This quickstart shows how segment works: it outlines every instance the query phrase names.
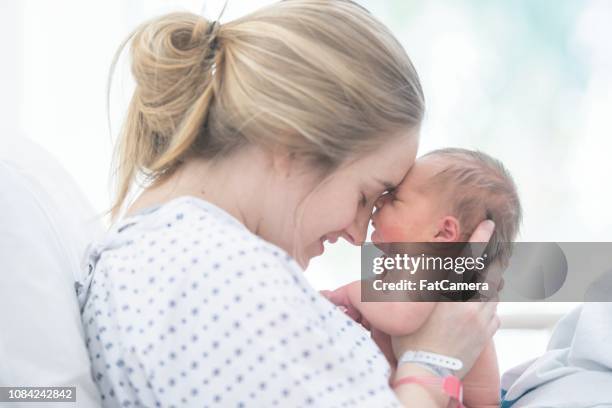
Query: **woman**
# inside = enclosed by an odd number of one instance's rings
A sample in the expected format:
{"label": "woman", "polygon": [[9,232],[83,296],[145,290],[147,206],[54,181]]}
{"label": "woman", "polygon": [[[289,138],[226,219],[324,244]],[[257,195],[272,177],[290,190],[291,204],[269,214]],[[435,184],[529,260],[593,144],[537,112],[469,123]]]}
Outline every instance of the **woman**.
{"label": "woman", "polygon": [[[418,77],[404,51],[388,30],[361,7],[350,1],[297,0],[280,2],[223,25],[188,13],[164,15],[139,27],[131,38],[132,71],[137,82],[118,150],[119,193],[114,211],[121,209],[133,183],[145,176],[149,184],[103,240],[92,247],[89,258],[92,281],[84,303],[83,318],[95,377],[105,403],[110,406],[397,406],[400,402],[421,407],[447,405],[443,391],[410,384],[389,389],[389,364],[365,332],[315,291],[301,274],[311,258],[324,252],[324,242],[343,238],[356,245],[363,242],[375,199],[399,183],[415,159],[424,104]],[[426,350],[460,358],[467,370],[498,325],[494,304],[476,304],[463,307],[441,305],[418,334],[392,340],[397,356],[409,350]],[[402,363],[394,378],[433,375],[418,364]],[[483,226],[473,238],[487,240],[492,226]]]}

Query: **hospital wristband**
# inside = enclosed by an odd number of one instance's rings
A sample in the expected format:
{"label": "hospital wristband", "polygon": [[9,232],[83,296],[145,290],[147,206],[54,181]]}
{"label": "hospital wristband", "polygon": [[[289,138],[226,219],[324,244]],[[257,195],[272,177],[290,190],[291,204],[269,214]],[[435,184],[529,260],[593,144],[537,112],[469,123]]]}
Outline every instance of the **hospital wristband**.
{"label": "hospital wristband", "polygon": [[436,375],[440,373],[436,370],[432,367],[438,367],[445,370],[440,370],[441,374],[446,374],[446,370],[458,371],[464,366],[461,360],[451,357],[431,352],[408,350],[398,359],[398,366],[399,366],[405,363],[419,363],[428,367],[432,371],[436,372]]}
{"label": "hospital wristband", "polygon": [[423,386],[433,386],[440,387],[444,394],[448,395],[453,400],[457,402],[457,407],[461,408],[465,408],[462,402],[463,396],[463,389],[461,381],[456,376],[448,376],[443,378],[423,376],[407,376],[399,379],[392,384],[392,388],[395,389],[400,386],[408,384],[417,384]]}
{"label": "hospital wristband", "polygon": [[[439,377],[444,377],[449,376],[454,374],[455,373],[451,370],[447,368],[438,366],[433,364],[422,362],[412,362],[411,360],[410,364],[418,365],[418,366],[422,367],[433,374]],[[409,362],[405,362],[403,363],[407,363]]]}

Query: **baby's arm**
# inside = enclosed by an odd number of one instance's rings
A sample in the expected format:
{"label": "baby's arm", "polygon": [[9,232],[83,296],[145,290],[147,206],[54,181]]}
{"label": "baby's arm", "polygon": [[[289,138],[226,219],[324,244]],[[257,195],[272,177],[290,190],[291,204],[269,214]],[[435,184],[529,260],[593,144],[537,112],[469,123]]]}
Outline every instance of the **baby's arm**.
{"label": "baby's arm", "polygon": [[357,309],[370,326],[392,336],[405,335],[416,331],[425,321],[429,316],[433,309],[436,303],[428,302],[361,302],[361,281],[357,281],[347,285],[339,289],[347,291],[345,295],[352,306]]}
{"label": "baby's arm", "polygon": [[464,389],[464,406],[471,408],[478,408],[499,407],[500,401],[500,378],[497,358],[493,341],[491,341],[485,348],[470,371],[468,372],[463,381]]}
{"label": "baby's arm", "polygon": [[[361,281],[356,281],[335,290],[328,295],[335,304],[345,305],[349,314],[359,313],[363,319],[367,320],[370,326],[390,335],[404,335],[416,331],[427,319],[435,306],[434,302],[361,302]],[[485,348],[463,381],[464,385],[464,403],[466,407],[472,408],[499,407],[500,395],[500,378],[496,353],[492,340]]]}

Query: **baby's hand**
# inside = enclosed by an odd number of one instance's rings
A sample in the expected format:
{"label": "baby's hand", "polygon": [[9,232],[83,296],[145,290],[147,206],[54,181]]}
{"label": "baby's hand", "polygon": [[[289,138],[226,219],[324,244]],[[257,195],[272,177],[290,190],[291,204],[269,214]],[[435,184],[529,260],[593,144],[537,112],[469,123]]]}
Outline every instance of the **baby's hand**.
{"label": "baby's hand", "polygon": [[347,286],[343,286],[333,291],[326,290],[319,292],[326,298],[355,321],[363,325],[369,330],[369,326],[368,322],[363,319],[363,317],[359,311],[350,301],[347,290]]}
{"label": "baby's hand", "polygon": [[393,353],[390,336],[380,330],[373,328],[367,320],[351,302],[348,293],[349,284],[332,291],[327,290],[319,292],[354,320],[362,325],[365,329],[370,331],[372,338],[388,360],[391,367],[395,367],[397,362]]}

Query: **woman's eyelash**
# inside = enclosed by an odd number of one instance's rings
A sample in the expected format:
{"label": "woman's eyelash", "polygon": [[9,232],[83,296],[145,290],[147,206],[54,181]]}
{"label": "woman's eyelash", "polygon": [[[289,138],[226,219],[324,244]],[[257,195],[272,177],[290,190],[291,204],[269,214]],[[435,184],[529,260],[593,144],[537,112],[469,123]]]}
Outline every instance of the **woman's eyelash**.
{"label": "woman's eyelash", "polygon": [[390,195],[392,195],[393,196],[396,190],[396,188],[390,188],[386,190],[383,194],[383,196]]}
{"label": "woman's eyelash", "polygon": [[367,198],[364,193],[361,193],[361,197],[360,204],[365,207],[367,203]]}
{"label": "woman's eyelash", "polygon": [[[367,204],[368,200],[365,194],[363,193],[361,193],[361,195],[360,204],[365,207]],[[384,193],[383,191],[383,196],[388,195],[388,194],[392,195],[395,193],[396,189],[395,187],[387,189]]]}

